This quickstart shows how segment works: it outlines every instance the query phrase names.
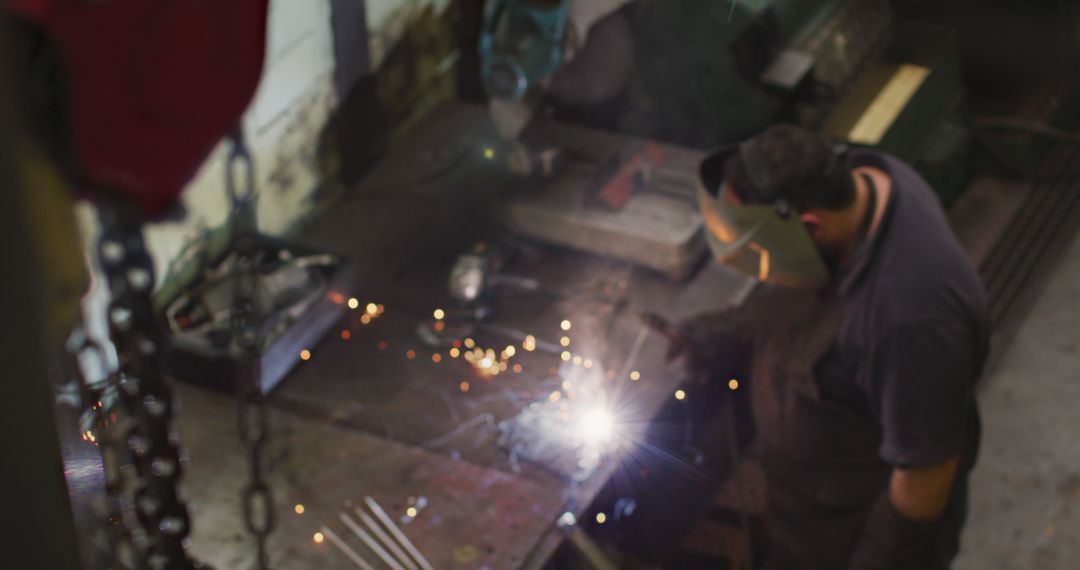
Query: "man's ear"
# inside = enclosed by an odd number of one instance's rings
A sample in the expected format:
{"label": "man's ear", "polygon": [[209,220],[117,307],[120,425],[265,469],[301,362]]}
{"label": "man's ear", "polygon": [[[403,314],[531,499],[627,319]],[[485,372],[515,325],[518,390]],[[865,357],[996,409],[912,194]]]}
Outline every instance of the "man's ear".
{"label": "man's ear", "polygon": [[819,209],[812,209],[800,214],[800,219],[810,234],[810,236],[814,241],[818,241],[820,238],[821,227],[824,222]]}

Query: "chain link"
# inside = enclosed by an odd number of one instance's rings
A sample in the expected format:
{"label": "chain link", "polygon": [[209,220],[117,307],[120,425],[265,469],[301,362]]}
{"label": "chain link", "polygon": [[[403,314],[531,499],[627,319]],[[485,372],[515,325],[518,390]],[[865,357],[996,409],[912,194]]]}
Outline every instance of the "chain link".
{"label": "chain link", "polygon": [[[119,359],[118,392],[123,411],[130,420],[121,432],[119,423],[109,428],[118,437],[104,436],[102,449],[107,477],[106,487],[109,498],[117,498],[123,494],[123,479],[120,475],[121,445],[126,448],[135,471],[134,496],[131,506],[138,524],[127,538],[118,534],[116,547],[133,546],[136,567],[157,570],[189,569],[196,567],[184,548],[190,529],[189,513],[176,488],[183,472],[177,436],[170,429],[174,409],[172,391],[162,372],[161,355],[164,339],[160,323],[154,311],[152,297],[155,277],[152,261],[144,243],[141,223],[117,210],[103,207],[100,212],[103,231],[98,244],[99,259],[112,295],[107,314],[110,335]],[[110,524],[124,525],[123,501],[110,501]]]}
{"label": "chain link", "polygon": [[[252,162],[240,130],[233,135],[232,148],[226,168],[226,188],[233,204],[232,241],[235,262],[233,273],[235,286],[231,320],[233,337],[239,351],[236,380],[238,403],[238,429],[241,440],[247,449],[250,471],[250,481],[242,492],[241,498],[246,527],[255,539],[258,568],[262,570],[269,568],[266,544],[275,524],[271,490],[266,480],[265,467],[265,451],[269,438],[269,424],[261,382],[261,317],[257,303],[258,269],[261,257],[255,232],[254,214],[248,208],[254,208],[255,195]],[[246,176],[245,191],[237,195],[236,172],[242,166]]]}

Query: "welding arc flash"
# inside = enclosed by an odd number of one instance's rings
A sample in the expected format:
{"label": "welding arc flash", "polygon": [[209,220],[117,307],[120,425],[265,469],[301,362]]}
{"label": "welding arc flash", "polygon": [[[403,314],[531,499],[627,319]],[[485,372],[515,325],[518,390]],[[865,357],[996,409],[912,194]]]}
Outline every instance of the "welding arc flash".
{"label": "welding arc flash", "polygon": [[582,416],[581,425],[582,432],[587,440],[595,442],[606,442],[611,438],[614,427],[614,422],[610,413],[604,410],[594,410]]}

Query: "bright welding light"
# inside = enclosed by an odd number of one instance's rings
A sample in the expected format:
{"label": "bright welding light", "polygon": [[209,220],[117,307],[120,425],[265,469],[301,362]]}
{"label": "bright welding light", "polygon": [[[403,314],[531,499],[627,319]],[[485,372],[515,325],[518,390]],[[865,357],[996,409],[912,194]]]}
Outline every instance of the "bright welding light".
{"label": "bright welding light", "polygon": [[581,424],[582,434],[587,441],[601,443],[610,440],[614,430],[614,419],[609,411],[601,409],[597,409],[587,413],[582,417]]}

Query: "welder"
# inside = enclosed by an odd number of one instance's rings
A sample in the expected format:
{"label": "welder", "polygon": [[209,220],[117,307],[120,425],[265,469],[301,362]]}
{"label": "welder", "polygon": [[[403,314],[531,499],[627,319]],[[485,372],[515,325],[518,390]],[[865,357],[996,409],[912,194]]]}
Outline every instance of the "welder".
{"label": "welder", "polygon": [[678,325],[672,352],[686,352],[693,370],[722,381],[741,374],[749,383],[757,450],[766,475],[768,511],[767,569],[877,569],[932,570],[948,568],[959,547],[959,536],[966,514],[966,481],[978,449],[979,425],[974,390],[988,351],[988,328],[984,291],[977,273],[949,227],[943,209],[932,189],[910,166],[891,156],[870,150],[839,148],[816,133],[781,124],[737,145],[709,155],[701,164],[698,197],[711,249],[718,260],[761,281],[755,293],[738,309],[694,317]]}

